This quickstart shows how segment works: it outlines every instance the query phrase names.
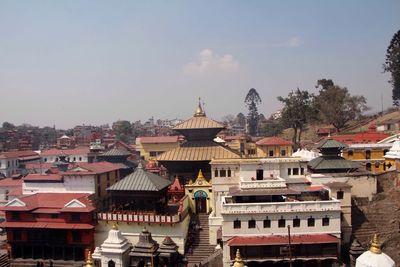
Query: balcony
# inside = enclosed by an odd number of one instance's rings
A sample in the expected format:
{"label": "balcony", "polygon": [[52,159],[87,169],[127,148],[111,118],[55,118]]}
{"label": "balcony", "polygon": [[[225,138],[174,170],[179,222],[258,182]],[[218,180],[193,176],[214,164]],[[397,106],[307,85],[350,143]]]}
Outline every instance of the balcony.
{"label": "balcony", "polygon": [[246,189],[265,188],[284,188],[286,187],[286,183],[284,179],[278,177],[276,178],[264,178],[264,180],[250,180],[252,181],[241,179],[240,184],[240,188],[242,189]]}
{"label": "balcony", "polygon": [[281,213],[304,212],[331,211],[341,211],[340,202],[336,199],[324,201],[293,201],[281,202],[259,203],[233,203],[231,197],[223,197],[222,205],[221,214],[246,214],[269,213]]}
{"label": "balcony", "polygon": [[152,223],[162,224],[163,223],[169,224],[181,222],[186,216],[188,213],[188,197],[186,196],[180,200],[178,209],[176,214],[164,215],[148,212],[123,211],[115,211],[103,212],[97,213],[97,219],[100,221],[112,221],[134,223],[134,222],[138,223],[142,222],[151,224]]}

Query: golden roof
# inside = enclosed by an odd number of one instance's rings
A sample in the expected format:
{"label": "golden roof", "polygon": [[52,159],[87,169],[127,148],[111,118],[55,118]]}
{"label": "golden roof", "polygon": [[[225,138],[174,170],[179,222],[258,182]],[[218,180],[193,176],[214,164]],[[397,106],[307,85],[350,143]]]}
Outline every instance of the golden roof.
{"label": "golden roof", "polygon": [[88,255],[85,267],[94,267],[92,256],[91,252],[89,250]]}
{"label": "golden roof", "polygon": [[210,141],[189,141],[174,149],[165,152],[160,155],[155,159],[158,161],[210,161],[213,159],[221,159],[236,158],[240,158],[240,155],[232,151],[228,148]]}
{"label": "golden roof", "polygon": [[223,125],[213,120],[208,118],[204,115],[196,115],[197,113],[195,115],[195,116],[179,124],[174,127],[174,130],[195,129],[207,129],[214,128],[221,129],[225,128]]}
{"label": "golden roof", "polygon": [[377,235],[378,234],[374,234],[373,239],[371,241],[371,245],[369,251],[376,254],[380,254],[382,253],[381,248],[381,244],[379,239]]}
{"label": "golden roof", "polygon": [[112,230],[118,230],[118,224],[115,222],[114,221],[112,228]]}
{"label": "golden roof", "polygon": [[211,186],[211,183],[207,181],[203,174],[201,169],[200,169],[197,177],[194,183],[193,183],[191,179],[190,180],[188,185],[186,185],[186,187],[190,187],[205,186]]}
{"label": "golden roof", "polygon": [[240,253],[239,249],[237,249],[236,256],[234,262],[233,267],[244,267],[244,264],[242,259]]}
{"label": "golden roof", "polygon": [[200,102],[200,98],[199,101],[198,106],[195,112],[194,117],[204,117],[206,116],[205,112],[202,107]]}

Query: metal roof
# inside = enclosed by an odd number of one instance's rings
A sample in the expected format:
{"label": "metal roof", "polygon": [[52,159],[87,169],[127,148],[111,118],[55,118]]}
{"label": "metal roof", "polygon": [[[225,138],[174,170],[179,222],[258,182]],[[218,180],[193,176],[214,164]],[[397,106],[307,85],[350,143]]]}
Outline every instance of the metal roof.
{"label": "metal roof", "polygon": [[117,149],[118,148],[115,148],[111,149],[107,151],[100,155],[98,156],[130,156],[131,154],[131,153]]}
{"label": "metal roof", "polygon": [[111,191],[159,191],[167,187],[172,183],[171,181],[153,173],[145,171],[141,163],[140,162],[138,166],[132,174],[130,174],[107,189]]}
{"label": "metal roof", "polygon": [[198,117],[193,117],[181,123],[174,127],[174,130],[191,129],[205,129],[216,128],[221,129],[225,128],[223,125],[215,121],[204,116],[196,116]]}
{"label": "metal roof", "polygon": [[325,170],[330,169],[334,170],[341,169],[345,170],[352,169],[357,169],[360,167],[358,163],[352,161],[346,160],[344,158],[337,156],[321,156],[319,157],[314,159],[308,162],[308,167],[313,170]]}
{"label": "metal roof", "polygon": [[156,158],[157,161],[209,161],[213,159],[236,158],[240,158],[240,155],[228,148],[212,141],[204,140],[206,141],[188,141],[179,147],[163,153]]}
{"label": "metal roof", "polygon": [[319,142],[316,146],[317,149],[327,149],[336,148],[340,150],[347,147],[348,146],[344,144],[330,138],[326,139],[325,139]]}

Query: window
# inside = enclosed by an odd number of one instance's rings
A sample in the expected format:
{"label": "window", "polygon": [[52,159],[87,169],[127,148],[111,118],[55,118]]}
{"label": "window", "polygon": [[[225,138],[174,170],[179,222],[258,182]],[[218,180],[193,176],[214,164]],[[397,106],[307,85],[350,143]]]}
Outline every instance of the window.
{"label": "window", "polygon": [[79,157],[79,161],[82,161],[82,157]]}
{"label": "window", "polygon": [[371,151],[370,150],[366,150],[365,153],[365,155],[366,159],[370,159],[371,157]]}
{"label": "window", "polygon": [[80,213],[71,213],[71,221],[77,222],[80,221]]}
{"label": "window", "polygon": [[287,174],[290,175],[292,174],[291,169],[292,168],[288,168],[287,170]]}
{"label": "window", "polygon": [[353,150],[348,150],[348,157],[353,157]]}
{"label": "window", "polygon": [[58,214],[51,214],[51,218],[54,219],[58,218]]}
{"label": "window", "polygon": [[309,217],[311,218],[308,218],[307,223],[308,227],[314,227],[315,225],[315,219],[313,217]]}
{"label": "window", "polygon": [[344,192],[340,190],[341,191],[337,191],[336,196],[337,199],[343,199],[344,197]]}
{"label": "window", "polygon": [[231,177],[231,170],[229,168],[227,171],[227,177]]}
{"label": "window", "polygon": [[300,174],[303,175],[304,175],[304,168],[300,168]]}
{"label": "window", "polygon": [[259,180],[263,180],[263,169],[260,169],[256,170],[256,179]]}
{"label": "window", "polygon": [[238,219],[236,219],[233,224],[233,228],[236,229],[240,229],[241,227],[241,221]]}
{"label": "window", "polygon": [[380,163],[379,162],[375,162],[375,168],[378,169],[379,169]]}
{"label": "window", "polygon": [[293,175],[299,175],[299,168],[293,168]]}
{"label": "window", "polygon": [[226,170],[222,169],[220,171],[220,177],[226,177]]}
{"label": "window", "polygon": [[286,227],[286,223],[285,219],[282,218],[278,220],[278,226],[279,228],[283,228]]}
{"label": "window", "polygon": [[214,172],[214,177],[218,177],[218,171],[217,168]]}
{"label": "window", "polygon": [[73,157],[73,161],[75,162],[76,161],[76,157]]}
{"label": "window", "polygon": [[281,150],[281,156],[286,156],[286,150]]}
{"label": "window", "polygon": [[269,220],[268,218],[264,220],[263,223],[263,227],[266,228],[271,228],[271,220]]}
{"label": "window", "polygon": [[371,171],[371,163],[367,163],[366,165],[366,169],[367,171]]}
{"label": "window", "polygon": [[47,162],[47,158],[44,158],[44,162]]}
{"label": "window", "polygon": [[328,217],[326,217],[322,219],[322,226],[329,226],[330,220]]}
{"label": "window", "polygon": [[252,219],[248,221],[248,228],[256,228],[256,221],[253,219]]}
{"label": "window", "polygon": [[155,151],[150,151],[149,154],[150,157],[156,157],[157,156],[157,152]]}
{"label": "window", "polygon": [[112,260],[111,259],[108,263],[108,267],[115,267],[115,262]]}
{"label": "window", "polygon": [[73,231],[72,234],[73,243],[74,242],[81,242],[81,233],[77,231]]}
{"label": "window", "polygon": [[389,150],[388,149],[384,149],[383,151],[383,155],[387,155],[386,154]]}
{"label": "window", "polygon": [[12,220],[20,220],[20,216],[19,212],[12,212],[12,216],[11,214]]}
{"label": "window", "polygon": [[269,156],[272,157],[274,156],[274,151],[273,150],[269,150]]}
{"label": "window", "polygon": [[101,194],[101,187],[102,186],[98,185],[97,190],[97,194],[100,198]]}
{"label": "window", "polygon": [[300,227],[300,219],[296,217],[297,218],[293,219],[293,227]]}

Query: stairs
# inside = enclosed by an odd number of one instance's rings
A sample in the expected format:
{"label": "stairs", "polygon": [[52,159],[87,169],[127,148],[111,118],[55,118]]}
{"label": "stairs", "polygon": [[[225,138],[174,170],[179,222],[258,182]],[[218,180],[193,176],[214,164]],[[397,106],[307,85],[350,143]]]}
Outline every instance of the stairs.
{"label": "stairs", "polygon": [[214,251],[214,245],[209,245],[209,227],[208,220],[209,214],[197,214],[199,215],[194,215],[197,223],[201,228],[195,232],[193,242],[192,248],[185,255],[188,260],[188,266],[190,267],[196,265],[197,263],[197,267],[201,261],[207,259]]}
{"label": "stairs", "polygon": [[0,267],[9,267],[10,265],[7,252],[5,251],[1,251],[0,260]]}

